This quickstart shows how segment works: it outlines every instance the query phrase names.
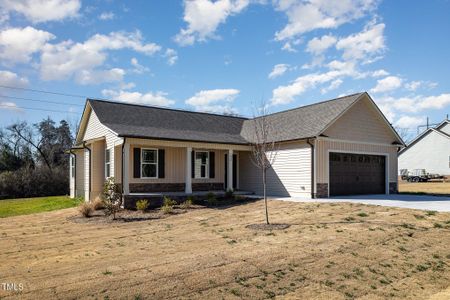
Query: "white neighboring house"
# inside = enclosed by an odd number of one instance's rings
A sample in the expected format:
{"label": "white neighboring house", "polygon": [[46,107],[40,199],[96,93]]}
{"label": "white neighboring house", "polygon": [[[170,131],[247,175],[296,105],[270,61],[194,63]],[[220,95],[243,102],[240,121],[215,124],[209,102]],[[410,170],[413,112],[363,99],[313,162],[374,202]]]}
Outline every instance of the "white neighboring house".
{"label": "white neighboring house", "polygon": [[400,151],[398,160],[399,166],[399,170],[406,169],[410,171],[417,169],[424,169],[429,173],[450,176],[450,120],[445,120],[434,128],[429,128],[409,143],[407,147]]}

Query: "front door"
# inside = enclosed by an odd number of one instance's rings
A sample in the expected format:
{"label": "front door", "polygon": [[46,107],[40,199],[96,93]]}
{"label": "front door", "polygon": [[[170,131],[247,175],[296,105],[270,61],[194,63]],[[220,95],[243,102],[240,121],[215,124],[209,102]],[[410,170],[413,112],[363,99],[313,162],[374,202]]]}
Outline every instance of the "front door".
{"label": "front door", "polygon": [[[233,190],[235,190],[237,185],[236,186],[237,180],[237,155],[233,153]],[[225,164],[224,162],[225,169],[225,173],[224,180],[225,190],[227,190],[229,189],[227,180],[228,176],[228,154],[225,154]]]}

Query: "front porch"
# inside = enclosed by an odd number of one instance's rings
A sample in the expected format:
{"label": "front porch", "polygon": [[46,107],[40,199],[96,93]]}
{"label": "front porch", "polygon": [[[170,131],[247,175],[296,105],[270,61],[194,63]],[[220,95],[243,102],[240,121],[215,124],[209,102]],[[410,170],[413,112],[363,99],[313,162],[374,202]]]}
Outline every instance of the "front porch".
{"label": "front porch", "polygon": [[250,148],[246,145],[237,145],[159,140],[131,138],[125,138],[119,143],[109,144],[107,139],[94,141],[86,145],[89,149],[85,152],[91,157],[87,157],[85,174],[89,174],[90,190],[87,200],[94,200],[102,191],[101,184],[107,177],[114,177],[117,184],[121,187],[125,199],[146,198],[161,198],[167,196],[174,198],[185,198],[190,195],[201,197],[211,192],[219,196],[223,194],[228,190],[232,190],[239,194],[249,194],[253,191],[240,191],[240,181],[241,177],[240,158],[248,158]]}

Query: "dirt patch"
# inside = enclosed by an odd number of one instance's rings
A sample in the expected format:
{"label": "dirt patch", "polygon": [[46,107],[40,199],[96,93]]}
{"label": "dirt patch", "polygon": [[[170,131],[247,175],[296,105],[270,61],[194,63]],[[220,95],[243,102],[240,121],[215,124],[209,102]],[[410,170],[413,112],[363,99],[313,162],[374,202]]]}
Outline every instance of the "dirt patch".
{"label": "dirt patch", "polygon": [[288,224],[267,224],[263,223],[261,224],[252,224],[245,226],[248,228],[254,230],[269,230],[267,231],[276,230],[283,230],[288,228],[291,226]]}
{"label": "dirt patch", "polygon": [[[259,201],[225,208],[191,209],[184,213],[135,222],[89,223],[73,223],[78,214],[76,208],[38,214],[0,219],[0,282],[24,284],[21,293],[0,290],[0,299],[23,299],[166,299],[267,299],[272,297],[291,299],[426,299],[435,294],[443,292],[450,284],[450,213],[442,213],[349,203],[295,203],[283,201],[269,201],[269,214],[273,223],[290,224],[289,228],[282,230],[250,230],[247,225],[264,223],[264,202]],[[141,217],[140,212],[132,212],[129,217]]]}
{"label": "dirt patch", "polygon": [[450,196],[450,182],[424,182],[412,183],[404,181],[400,181],[399,184],[399,192],[402,193],[426,194],[430,195],[443,196]]}

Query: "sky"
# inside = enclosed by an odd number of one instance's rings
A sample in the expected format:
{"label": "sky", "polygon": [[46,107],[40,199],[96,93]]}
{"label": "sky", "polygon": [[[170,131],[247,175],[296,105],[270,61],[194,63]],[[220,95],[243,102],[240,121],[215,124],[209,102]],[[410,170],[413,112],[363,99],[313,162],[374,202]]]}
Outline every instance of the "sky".
{"label": "sky", "polygon": [[266,103],[272,113],[362,91],[368,92],[392,124],[414,135],[418,125],[425,124],[428,116],[431,123],[439,123],[450,113],[450,0],[400,0],[392,1],[370,0],[187,0],[183,1],[45,0],[0,0],[0,127],[22,120],[34,123],[48,116],[57,121],[65,118],[75,127],[81,116],[86,97],[207,112],[236,114],[251,117],[260,103]]}

